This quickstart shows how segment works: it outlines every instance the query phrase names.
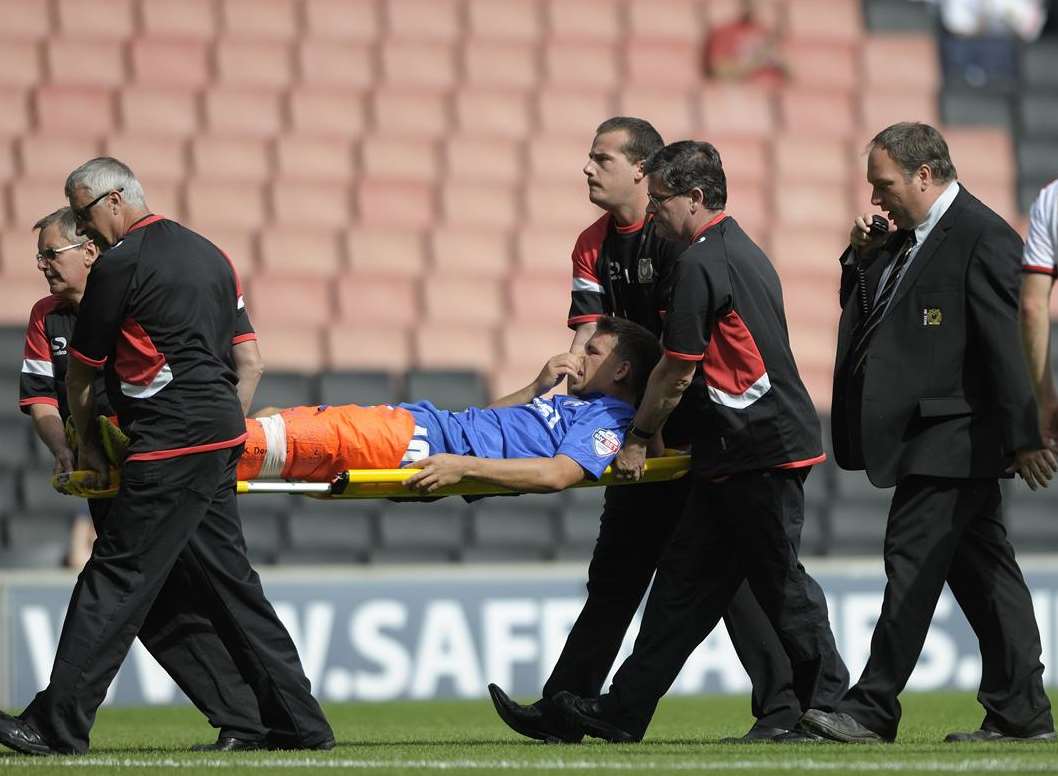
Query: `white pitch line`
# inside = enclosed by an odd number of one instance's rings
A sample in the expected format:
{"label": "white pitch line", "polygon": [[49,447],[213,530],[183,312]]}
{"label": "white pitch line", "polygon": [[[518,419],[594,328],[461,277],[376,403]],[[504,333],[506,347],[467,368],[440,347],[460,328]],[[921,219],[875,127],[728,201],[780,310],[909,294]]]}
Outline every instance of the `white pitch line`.
{"label": "white pitch line", "polygon": [[1009,759],[968,759],[949,761],[851,761],[782,760],[648,761],[538,760],[496,760],[490,761],[456,760],[258,759],[162,759],[158,760],[109,758],[86,756],[65,758],[0,759],[0,763],[16,767],[125,768],[147,769],[260,768],[331,768],[371,770],[392,769],[518,771],[561,770],[606,771],[639,771],[662,770],[691,771],[737,771],[754,770],[872,772],[928,771],[940,773],[978,773],[992,771],[1023,773],[1058,773],[1058,763],[1013,762]]}

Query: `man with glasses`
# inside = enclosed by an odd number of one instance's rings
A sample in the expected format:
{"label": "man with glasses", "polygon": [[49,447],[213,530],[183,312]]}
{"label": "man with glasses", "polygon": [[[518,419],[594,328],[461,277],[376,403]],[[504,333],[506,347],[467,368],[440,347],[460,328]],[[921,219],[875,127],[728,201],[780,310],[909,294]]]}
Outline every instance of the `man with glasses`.
{"label": "man with glasses", "polygon": [[100,487],[107,483],[110,469],[100,445],[92,387],[98,367],[104,368],[108,396],[130,441],[119,488],[88,562],[75,584],[49,682],[17,719],[0,712],[0,743],[25,754],[84,753],[97,708],[174,569],[186,574],[186,594],[209,619],[239,673],[251,688],[266,736],[255,744],[277,748],[328,749],[334,746],[333,732],[313,696],[292,640],[267,599],[246,555],[234,488],[235,469],[246,433],[230,355],[243,303],[235,271],[221,251],[199,235],[148,210],[141,185],[127,165],[107,157],[90,160],[70,173],[64,189],[81,234],[89,234],[110,248],[89,276],[68,350],[67,395],[78,439],[78,468],[95,470]]}
{"label": "man with glasses", "polygon": [[[572,303],[567,325],[575,331],[571,351],[580,351],[604,314],[628,318],[660,336],[675,263],[684,246],[660,233],[648,212],[648,194],[643,161],[664,145],[661,136],[649,122],[635,117],[612,117],[598,126],[584,169],[590,201],[607,212],[580,235],[573,249]],[[587,600],[544,687],[541,699],[530,705],[517,704],[497,685],[488,686],[498,715],[516,732],[537,740],[580,741],[582,733],[563,724],[551,700],[561,690],[584,696],[598,695],[620,649],[628,627],[645,594],[662,551],[683,509],[689,488],[685,480],[606,490],[598,537],[588,571]],[[767,740],[788,732],[802,713],[793,690],[789,662],[776,634],[749,589],[744,585],[731,601],[724,620],[736,652],[752,682],[751,708],[756,722],[740,741]],[[676,448],[687,443],[690,418],[679,414],[655,440]]]}
{"label": "man with glasses", "polygon": [[[20,385],[20,407],[31,416],[36,433],[54,455],[54,473],[72,471],[76,463],[64,430],[69,413],[65,384],[69,346],[91,268],[100,256],[100,248],[91,238],[77,234],[77,223],[70,207],[63,207],[39,220],[33,228],[38,231],[37,266],[48,282],[50,294],[33,305],[27,330]],[[200,750],[230,750],[243,748],[265,736],[252,691],[240,675],[207,616],[192,609],[193,598],[187,594],[185,575],[177,568],[160,592],[138,635],[145,647],[219,731],[217,743],[195,746]],[[247,316],[242,314],[232,354],[242,381],[245,373],[251,394],[258,375],[260,358],[253,329]],[[89,499],[88,504],[94,530],[91,539],[104,530],[110,500]],[[97,413],[108,416],[113,415],[101,371],[92,385]]]}
{"label": "man with glasses", "polygon": [[[818,420],[790,350],[779,279],[767,257],[724,210],[727,198],[725,174],[717,150],[709,144],[682,140],[654,153],[645,164],[652,216],[659,234],[685,247],[677,263],[662,336],[665,354],[653,371],[645,395],[614,466],[618,473],[635,480],[641,475],[648,444],[683,397],[692,415],[690,496],[661,558],[632,655],[619,668],[608,694],[586,699],[564,691],[553,698],[567,722],[583,733],[613,741],[636,741],[642,739],[657,705],[692,651],[714,628],[746,580],[777,633],[792,667],[794,688],[800,708],[833,707],[848,686],[848,673],[835,647],[822,591],[800,565],[798,554],[803,516],[803,483],[812,465],[824,462]],[[804,740],[802,735],[790,732],[778,740]]]}

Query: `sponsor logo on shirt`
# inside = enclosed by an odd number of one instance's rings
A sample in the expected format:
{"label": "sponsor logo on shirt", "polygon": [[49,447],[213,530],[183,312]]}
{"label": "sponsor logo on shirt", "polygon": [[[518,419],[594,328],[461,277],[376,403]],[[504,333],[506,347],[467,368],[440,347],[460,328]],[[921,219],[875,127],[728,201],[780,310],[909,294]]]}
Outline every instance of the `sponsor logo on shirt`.
{"label": "sponsor logo on shirt", "polygon": [[66,350],[68,342],[66,337],[58,336],[60,337],[53,337],[51,345],[53,355],[58,356],[62,356],[67,354],[67,350]]}
{"label": "sponsor logo on shirt", "polygon": [[618,454],[621,447],[621,442],[616,433],[609,429],[596,429],[593,434],[593,439],[595,454],[601,457]]}

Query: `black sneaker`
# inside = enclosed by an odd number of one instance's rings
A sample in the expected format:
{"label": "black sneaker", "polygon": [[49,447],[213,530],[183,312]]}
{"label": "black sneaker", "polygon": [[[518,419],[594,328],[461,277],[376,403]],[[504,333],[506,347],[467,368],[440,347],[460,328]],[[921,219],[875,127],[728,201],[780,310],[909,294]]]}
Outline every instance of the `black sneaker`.
{"label": "black sneaker", "polygon": [[566,725],[547,700],[542,699],[531,705],[522,705],[515,702],[496,684],[489,684],[488,689],[497,713],[507,726],[521,735],[548,743],[579,743],[584,735]]}

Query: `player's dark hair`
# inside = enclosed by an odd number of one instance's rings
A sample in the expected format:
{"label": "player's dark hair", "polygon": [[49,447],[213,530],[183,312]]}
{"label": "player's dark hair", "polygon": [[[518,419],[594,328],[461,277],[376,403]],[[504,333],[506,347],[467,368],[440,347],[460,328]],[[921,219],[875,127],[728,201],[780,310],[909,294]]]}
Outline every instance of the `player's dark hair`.
{"label": "player's dark hair", "polygon": [[620,130],[624,130],[628,134],[628,139],[621,149],[622,153],[630,163],[634,164],[647,159],[659,149],[663,147],[664,143],[660,133],[647,121],[636,117],[616,116],[606,120],[599,125],[596,131],[596,135]]}
{"label": "player's dark hair", "polygon": [[902,122],[890,126],[878,133],[869,143],[867,151],[877,148],[884,149],[904,172],[905,180],[909,180],[921,166],[925,165],[929,167],[935,180],[939,183],[949,182],[957,178],[957,171],[951,159],[947,143],[940,132],[930,125],[916,122]]}
{"label": "player's dark hair", "polygon": [[696,188],[702,190],[705,207],[711,210],[721,210],[726,206],[727,198],[726,177],[718,151],[711,143],[686,140],[669,144],[653,154],[644,165],[644,172],[659,179],[673,194],[685,194]]}
{"label": "player's dark hair", "polygon": [[635,393],[636,405],[640,401],[645,391],[648,379],[652,371],[662,356],[662,349],[656,335],[644,327],[627,319],[606,316],[597,320],[596,333],[613,334],[616,338],[615,352],[620,359],[629,361],[631,370],[630,385]]}

